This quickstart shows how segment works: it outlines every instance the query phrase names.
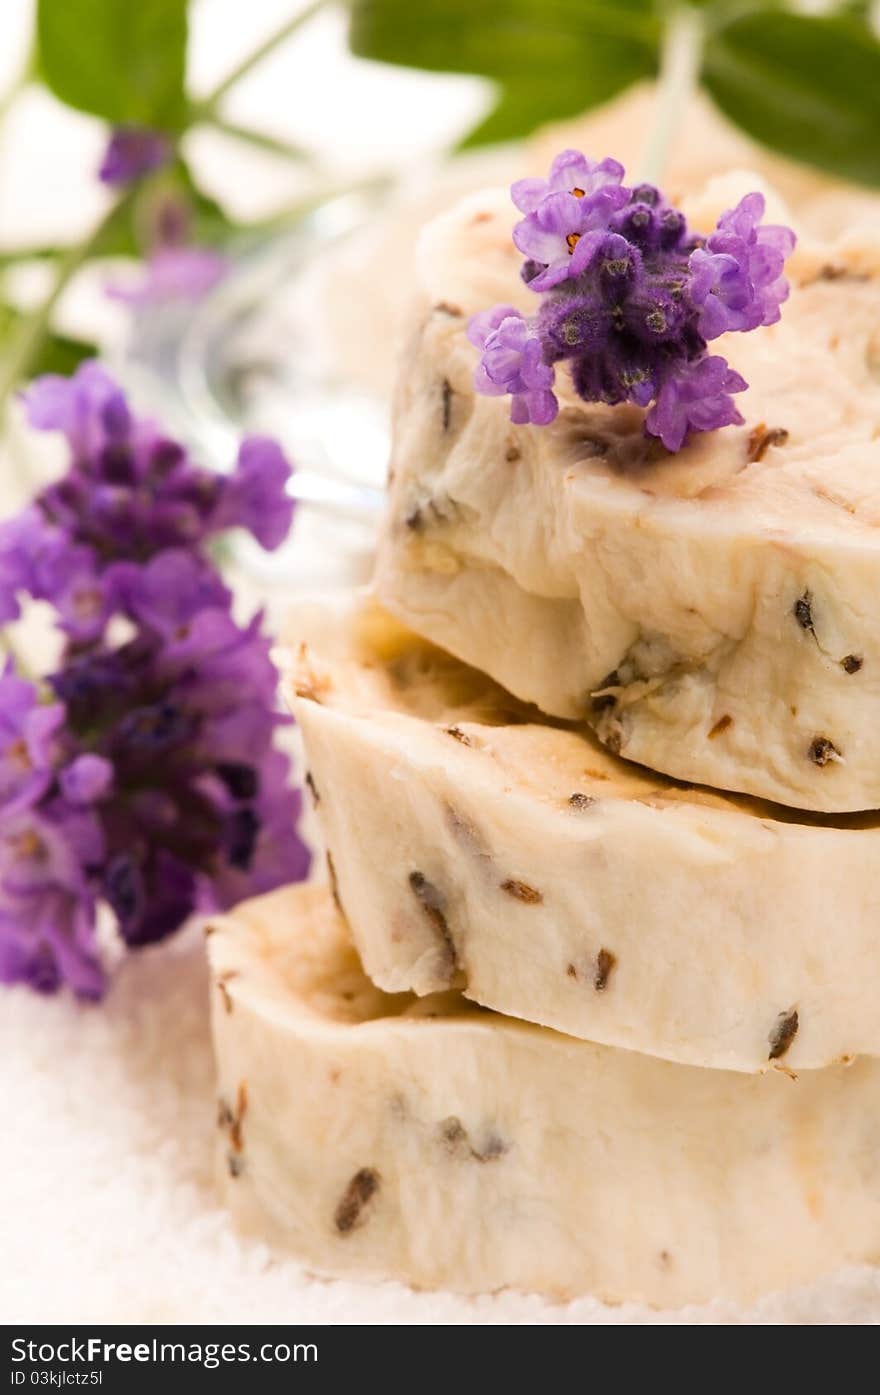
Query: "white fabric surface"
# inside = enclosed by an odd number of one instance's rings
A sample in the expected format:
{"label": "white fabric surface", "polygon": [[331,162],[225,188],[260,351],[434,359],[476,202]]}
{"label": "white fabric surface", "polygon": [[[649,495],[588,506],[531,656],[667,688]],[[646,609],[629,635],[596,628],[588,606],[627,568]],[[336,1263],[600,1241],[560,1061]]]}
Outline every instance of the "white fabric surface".
{"label": "white fabric surface", "polygon": [[589,1299],[558,1307],[525,1295],[503,1294],[474,1300],[412,1292],[394,1284],[370,1286],[310,1279],[295,1263],[235,1237],[216,1200],[212,1180],[215,1104],[208,1032],[207,986],[201,937],[196,931],[128,960],[103,1008],[80,1007],[68,999],[41,1000],[23,989],[4,992],[0,1004],[0,1093],[4,1125],[0,1169],[1,1225],[0,1318],[7,1323],[42,1322],[376,1323],[441,1324],[486,1323],[866,1323],[880,1321],[880,1272],[853,1269],[809,1290],[766,1299],[748,1313],[719,1305],[664,1315],[629,1306],[607,1308]]}

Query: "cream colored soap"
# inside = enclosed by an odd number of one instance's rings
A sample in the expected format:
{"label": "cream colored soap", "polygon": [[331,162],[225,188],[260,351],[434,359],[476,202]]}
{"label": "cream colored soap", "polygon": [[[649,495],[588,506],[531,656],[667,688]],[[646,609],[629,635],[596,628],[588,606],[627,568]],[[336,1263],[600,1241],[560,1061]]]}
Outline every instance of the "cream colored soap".
{"label": "cream colored soap", "polygon": [[[644,438],[638,409],[582,404],[559,372],[563,410],[550,428],[511,426],[506,400],[475,397],[471,384],[477,354],[464,335],[469,314],[502,300],[533,310],[536,298],[521,282],[510,233],[515,214],[504,191],[472,197],[425,229],[419,252],[420,286],[396,396],[391,504],[376,570],[379,596],[405,623],[555,716],[588,719],[611,750],[670,775],[818,811],[843,812],[880,807],[880,241],[863,233],[826,247],[804,240],[788,264],[793,290],[779,325],[717,340],[717,347],[753,386],[737,399],[747,424],[695,437],[677,457]],[[738,175],[719,182],[688,206],[696,227],[708,223],[755,181]]]}
{"label": "cream colored soap", "polygon": [[293,1252],[317,1273],[399,1281],[472,1293],[512,1287],[564,1298],[583,1293],[668,1307],[724,1295],[747,1300],[762,1292],[806,1281],[849,1261],[874,1259],[880,1251],[880,1065],[868,1059],[791,1079],[699,1070],[600,1047],[476,1009],[454,993],[427,999],[383,995],[365,978],[328,894],[316,888],[278,890],[215,922],[209,943],[213,977],[213,1026],[219,1076],[218,1151],[222,1193],[241,1227]]}
{"label": "cream colored soap", "polygon": [[679,785],[607,753],[587,726],[547,722],[475,671],[414,637],[368,601],[352,598],[300,606],[288,621],[288,692],[292,692],[333,876],[367,972],[383,989],[427,994],[455,985],[485,1006],[584,1038],[696,1065],[750,1071],[820,1067],[858,1053],[880,1054],[880,817],[858,815],[821,819],[757,801]]}

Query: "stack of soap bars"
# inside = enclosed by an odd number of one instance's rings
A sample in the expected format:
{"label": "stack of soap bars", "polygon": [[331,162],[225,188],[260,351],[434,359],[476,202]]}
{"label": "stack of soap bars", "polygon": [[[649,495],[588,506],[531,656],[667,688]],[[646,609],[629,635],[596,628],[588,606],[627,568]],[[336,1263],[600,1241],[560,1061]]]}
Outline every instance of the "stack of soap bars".
{"label": "stack of soap bars", "polygon": [[512,424],[506,400],[476,392],[472,317],[496,300],[533,311],[534,291],[521,277],[506,195],[474,195],[425,230],[419,251],[420,285],[397,387],[390,497],[371,592],[300,605],[285,634],[288,693],[303,734],[308,783],[326,843],[327,885],[278,890],[209,926],[219,1090],[219,1167],[226,1201],[243,1227],[295,1252],[310,1269],[468,1292],[514,1289],[673,1306],[722,1296],[744,1301],[880,1255],[880,818],[880,431],[880,242],[798,247],[787,266],[791,292],[779,322],[720,341],[732,366],[751,386],[736,397],[740,423],[692,434],[675,454],[646,435],[639,405],[586,402],[563,386],[550,424]]}

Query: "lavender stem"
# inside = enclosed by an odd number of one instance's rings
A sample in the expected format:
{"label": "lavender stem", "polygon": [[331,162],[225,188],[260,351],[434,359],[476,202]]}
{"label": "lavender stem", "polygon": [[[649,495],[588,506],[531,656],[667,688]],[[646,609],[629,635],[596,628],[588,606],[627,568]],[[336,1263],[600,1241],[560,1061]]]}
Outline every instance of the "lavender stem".
{"label": "lavender stem", "polygon": [[662,47],[655,118],[640,161],[639,182],[661,184],[670,149],[699,76],[705,36],[705,27],[702,15],[690,5],[673,8],[668,18]]}

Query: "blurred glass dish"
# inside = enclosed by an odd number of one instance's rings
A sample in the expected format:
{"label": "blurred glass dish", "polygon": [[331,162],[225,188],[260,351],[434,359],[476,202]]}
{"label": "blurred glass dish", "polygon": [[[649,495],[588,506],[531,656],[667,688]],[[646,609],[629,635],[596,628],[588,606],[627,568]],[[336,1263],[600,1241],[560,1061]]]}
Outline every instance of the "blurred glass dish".
{"label": "blurred glass dish", "polygon": [[140,312],[118,370],[142,408],[153,411],[208,463],[227,469],[244,431],[276,435],[298,466],[290,490],[301,502],[294,542],[269,557],[243,542],[236,556],[250,575],[292,586],[330,582],[353,584],[366,578],[383,498],[390,443],[389,405],[396,365],[395,344],[414,290],[414,253],[421,225],[465,194],[488,184],[508,184],[522,164],[516,148],[500,148],[424,162],[401,178],[375,180],[358,191],[328,199],[271,240],[241,252],[227,277],[197,305],[176,303]]}
{"label": "blurred glass dish", "polygon": [[[140,309],[118,366],[121,376],[141,407],[154,413],[205,462],[222,471],[232,463],[243,433],[274,435],[297,466],[290,488],[294,497],[325,517],[323,527],[316,518],[310,530],[323,531],[332,518],[334,547],[355,555],[369,552],[382,506],[389,445],[388,404],[383,394],[335,364],[331,339],[321,333],[318,315],[322,264],[375,215],[380,201],[375,192],[344,195],[319,206],[288,231],[241,254],[223,280],[196,304],[177,301]],[[291,575],[292,543],[269,557],[243,541],[238,559],[249,573]],[[311,556],[309,576],[315,581],[315,561]]]}

